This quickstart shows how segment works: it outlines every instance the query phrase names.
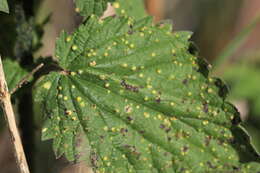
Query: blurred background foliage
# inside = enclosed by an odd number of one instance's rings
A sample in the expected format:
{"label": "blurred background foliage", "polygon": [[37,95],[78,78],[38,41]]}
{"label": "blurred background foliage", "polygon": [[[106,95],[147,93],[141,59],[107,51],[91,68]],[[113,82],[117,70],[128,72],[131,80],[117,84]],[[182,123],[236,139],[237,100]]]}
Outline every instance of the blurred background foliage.
{"label": "blurred background foliage", "polygon": [[[235,104],[241,113],[244,127],[248,130],[258,151],[260,151],[260,46],[260,21],[259,17],[260,5],[260,0],[187,0],[146,0],[145,6],[148,12],[155,17],[155,21],[166,19],[172,20],[174,30],[188,30],[193,32],[192,41],[196,44],[199,51],[199,56],[208,60],[213,66],[213,71],[212,75],[216,75],[224,79],[230,89],[228,100]],[[47,57],[53,55],[56,39],[62,29],[71,32],[80,23],[81,19],[75,12],[73,2],[73,0],[38,0],[33,3],[33,0],[9,0],[11,15],[1,13],[0,18],[0,51],[3,56],[19,60],[23,57],[28,55],[28,50],[33,50],[33,54],[28,56],[38,57]],[[57,172],[63,173],[70,172],[70,168],[63,169],[68,163],[63,159],[55,160],[51,147],[51,142],[40,142],[41,125],[44,118],[41,115],[41,111],[38,105],[34,105],[35,117],[32,118],[34,132],[22,136],[31,135],[34,137],[25,143],[34,153],[29,152],[30,162],[34,173]],[[14,159],[11,150],[7,130],[2,127],[3,121],[1,118],[0,139],[0,162],[1,172],[6,173],[17,173]],[[25,12],[19,11],[19,7],[13,7],[14,1],[21,3],[25,9]],[[15,107],[19,113],[19,104],[15,102]],[[32,8],[28,9],[28,3],[33,4]],[[43,39],[41,45],[39,41],[41,38]],[[17,118],[22,121],[21,115]],[[14,13],[14,9],[19,12]],[[40,29],[44,25],[44,30]],[[35,17],[31,16],[35,13]],[[18,20],[18,24],[14,22]]]}

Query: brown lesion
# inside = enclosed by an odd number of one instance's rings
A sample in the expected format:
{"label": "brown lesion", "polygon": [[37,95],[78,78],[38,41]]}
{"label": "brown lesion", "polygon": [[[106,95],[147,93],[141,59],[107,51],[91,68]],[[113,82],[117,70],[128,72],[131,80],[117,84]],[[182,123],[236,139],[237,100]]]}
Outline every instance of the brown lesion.
{"label": "brown lesion", "polygon": [[131,85],[125,82],[127,81],[123,80],[122,80],[120,84],[122,85],[120,86],[122,86],[127,90],[134,92],[139,92],[139,87],[132,85]]}

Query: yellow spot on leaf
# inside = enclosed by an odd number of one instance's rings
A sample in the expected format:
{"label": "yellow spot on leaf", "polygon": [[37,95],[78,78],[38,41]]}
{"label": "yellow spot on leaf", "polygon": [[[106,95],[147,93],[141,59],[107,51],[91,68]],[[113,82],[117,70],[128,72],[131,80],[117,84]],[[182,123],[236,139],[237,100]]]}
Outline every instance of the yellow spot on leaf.
{"label": "yellow spot on leaf", "polygon": [[128,64],[125,63],[120,66],[127,68],[125,67],[128,67]]}
{"label": "yellow spot on leaf", "polygon": [[88,52],[87,57],[91,57],[92,55],[93,54],[89,53]]}
{"label": "yellow spot on leaf", "polygon": [[105,86],[107,88],[111,85],[108,83],[106,83]]}
{"label": "yellow spot on leaf", "polygon": [[103,129],[106,131],[108,131],[108,127],[106,125]]}
{"label": "yellow spot on leaf", "polygon": [[148,90],[149,89],[152,89],[152,85],[147,85]]}
{"label": "yellow spot on leaf", "polygon": [[208,120],[204,120],[202,123],[204,124],[202,125],[207,125],[209,123]]}
{"label": "yellow spot on leaf", "polygon": [[133,48],[136,46],[134,44],[130,44],[130,47]]}
{"label": "yellow spot on leaf", "polygon": [[98,77],[102,80],[105,80],[106,78],[106,76],[105,75],[101,75]]}
{"label": "yellow spot on leaf", "polygon": [[108,56],[110,55],[106,52],[105,51],[104,56],[108,57],[106,56]]}
{"label": "yellow spot on leaf", "polygon": [[75,99],[79,102],[83,99],[80,97],[78,97]]}
{"label": "yellow spot on leaf", "polygon": [[72,120],[76,121],[74,120],[77,120],[77,117],[73,116],[72,119]]}
{"label": "yellow spot on leaf", "polygon": [[49,90],[51,86],[51,82],[49,81],[45,83],[44,82],[43,88],[48,90],[48,88]]}
{"label": "yellow spot on leaf", "polygon": [[67,110],[65,113],[68,115],[72,115],[72,111],[71,110]]}
{"label": "yellow spot on leaf", "polygon": [[118,2],[114,2],[116,3],[113,3],[113,7],[117,9],[120,8],[120,4]]}
{"label": "yellow spot on leaf", "polygon": [[77,45],[73,45],[72,48],[73,52],[74,51],[78,49]]}
{"label": "yellow spot on leaf", "polygon": [[72,38],[70,37],[72,36],[68,36],[66,39],[67,42],[70,42]]}
{"label": "yellow spot on leaf", "polygon": [[171,117],[170,120],[173,121],[177,120],[177,118],[175,117]]}
{"label": "yellow spot on leaf", "polygon": [[144,97],[144,101],[148,101],[150,99],[147,97],[148,96]]}
{"label": "yellow spot on leaf", "polygon": [[135,66],[133,66],[132,69],[134,71],[138,68]]}
{"label": "yellow spot on leaf", "polygon": [[83,70],[78,70],[78,73],[81,74],[83,73]]}
{"label": "yellow spot on leaf", "polygon": [[162,72],[162,70],[161,69],[157,69],[156,73],[157,72],[159,74],[163,73]]}
{"label": "yellow spot on leaf", "polygon": [[88,64],[92,67],[96,66],[96,61],[93,61]]}
{"label": "yellow spot on leaf", "polygon": [[157,116],[159,120],[162,120],[162,116],[163,115],[159,114]]}
{"label": "yellow spot on leaf", "polygon": [[116,128],[114,127],[112,127],[111,130],[112,132],[116,132]]}
{"label": "yellow spot on leaf", "polygon": [[80,9],[79,8],[75,8],[75,12],[79,13],[80,11]]}
{"label": "yellow spot on leaf", "polygon": [[208,90],[208,93],[212,93],[213,91],[210,87]]}
{"label": "yellow spot on leaf", "polygon": [[80,105],[81,107],[85,107],[85,103],[83,102],[81,102]]}
{"label": "yellow spot on leaf", "polygon": [[74,72],[70,72],[71,75],[74,76],[77,74]]}
{"label": "yellow spot on leaf", "polygon": [[150,114],[146,112],[144,112],[144,116],[145,118],[149,118],[150,116]]}

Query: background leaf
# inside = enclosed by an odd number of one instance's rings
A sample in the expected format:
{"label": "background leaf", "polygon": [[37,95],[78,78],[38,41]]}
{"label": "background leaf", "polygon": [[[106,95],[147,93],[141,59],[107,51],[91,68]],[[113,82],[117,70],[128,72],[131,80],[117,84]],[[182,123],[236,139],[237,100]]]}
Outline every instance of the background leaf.
{"label": "background leaf", "polygon": [[252,172],[260,170],[259,157],[250,143],[250,138],[238,125],[240,121],[238,112],[233,106],[225,101],[227,89],[221,80],[208,77],[207,64],[201,59],[197,58],[188,52],[190,33],[186,32],[177,32],[171,34],[172,28],[168,24],[153,25],[150,17],[137,21],[127,17],[113,18],[108,18],[102,21],[93,15],[86,24],[81,26],[72,35],[62,32],[56,46],[56,56],[62,69],[60,72],[53,72],[43,78],[38,84],[35,99],[41,102],[46,115],[46,121],[42,131],[43,140],[53,139],[53,148],[57,157],[65,154],[69,161],[77,160],[78,155],[76,139],[78,135],[84,135],[89,144],[89,151],[88,162],[96,171],[109,173],[114,172],[162,172],[166,173],[179,172],[234,172]]}
{"label": "background leaf", "polygon": [[1,0],[0,3],[0,11],[7,13],[9,13],[9,9],[8,5],[7,0]]}
{"label": "background leaf", "polygon": [[3,62],[4,70],[6,79],[8,86],[9,91],[10,91],[16,87],[16,86],[20,81],[27,73],[27,71],[22,68],[18,63],[18,62],[10,60],[11,59],[4,59]]}
{"label": "background leaf", "polygon": [[108,2],[112,2],[115,0],[75,0],[76,8],[76,12],[80,13],[81,16],[87,17],[93,14],[100,16],[101,16],[106,9],[107,8],[107,4]]}

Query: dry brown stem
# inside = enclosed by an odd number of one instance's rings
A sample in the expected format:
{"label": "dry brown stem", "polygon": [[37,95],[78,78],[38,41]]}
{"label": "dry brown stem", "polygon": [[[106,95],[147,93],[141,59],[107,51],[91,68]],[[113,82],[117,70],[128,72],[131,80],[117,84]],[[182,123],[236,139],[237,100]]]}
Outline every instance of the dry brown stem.
{"label": "dry brown stem", "polygon": [[5,77],[2,63],[1,56],[0,58],[0,99],[2,108],[4,112],[6,121],[7,121],[10,134],[11,138],[11,140],[14,146],[17,165],[18,166],[21,173],[29,173],[29,170],[27,162],[25,156],[24,151],[19,133],[16,123],[14,112],[12,106],[10,97],[10,93],[9,93]]}

